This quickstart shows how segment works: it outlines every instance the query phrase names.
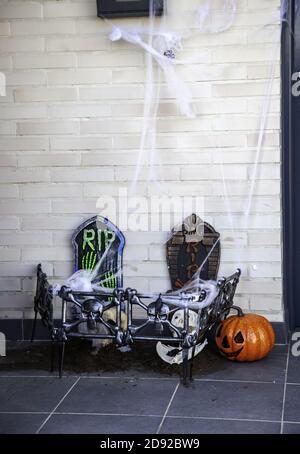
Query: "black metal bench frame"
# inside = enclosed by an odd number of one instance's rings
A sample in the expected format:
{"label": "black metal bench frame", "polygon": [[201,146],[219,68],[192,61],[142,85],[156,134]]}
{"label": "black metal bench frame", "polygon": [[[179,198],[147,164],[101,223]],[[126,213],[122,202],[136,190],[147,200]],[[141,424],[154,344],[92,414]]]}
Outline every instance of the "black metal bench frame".
{"label": "black metal bench frame", "polygon": [[[209,306],[200,310],[198,328],[190,334],[189,317],[189,303],[195,300],[195,295],[190,293],[180,293],[175,296],[170,294],[161,294],[153,301],[153,295],[139,293],[134,289],[122,289],[118,288],[111,291],[77,292],[68,287],[64,286],[59,290],[59,296],[62,301],[62,310],[59,326],[54,326],[53,313],[53,290],[42,270],[41,264],[37,267],[37,288],[34,303],[35,318],[33,323],[32,342],[35,334],[37,314],[40,314],[43,323],[49,330],[52,341],[51,366],[51,372],[54,368],[54,344],[59,343],[59,376],[62,376],[66,341],[73,338],[110,340],[118,346],[128,346],[137,341],[159,341],[177,345],[183,352],[182,375],[182,382],[186,385],[188,377],[192,380],[193,361],[196,345],[203,341],[208,332],[219,322],[228,316],[231,309],[239,309],[232,304],[241,273],[239,269],[229,277],[220,279],[217,283],[217,295]],[[176,299],[180,304],[187,303],[184,312],[184,329],[179,329],[170,322],[170,315],[180,308],[176,305]],[[104,334],[82,333],[77,328],[83,323],[89,323],[93,325],[102,324],[108,332]],[[138,306],[144,310],[146,315],[145,322],[140,325],[134,324],[132,315],[134,306]],[[79,310],[79,319],[69,321],[67,317],[67,304],[75,305]],[[115,308],[115,322],[111,323],[104,319],[105,311]],[[159,324],[163,329],[159,333],[151,335],[143,333],[147,327],[154,327]],[[125,326],[121,319],[121,313],[124,308],[127,316]],[[198,296],[199,303],[206,297],[201,292]],[[189,348],[193,349],[191,361],[189,359]],[[168,335],[163,335],[165,330],[169,331]],[[152,299],[148,305],[143,301],[148,301]]]}

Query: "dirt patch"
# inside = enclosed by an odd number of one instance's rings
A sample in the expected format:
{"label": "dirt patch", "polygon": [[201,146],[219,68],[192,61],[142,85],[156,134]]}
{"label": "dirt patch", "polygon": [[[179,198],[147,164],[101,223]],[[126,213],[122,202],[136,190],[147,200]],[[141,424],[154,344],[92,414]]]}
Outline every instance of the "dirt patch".
{"label": "dirt patch", "polygon": [[[91,373],[95,374],[110,373],[127,373],[134,375],[144,374],[148,376],[155,375],[175,376],[180,374],[180,367],[175,365],[169,365],[161,360],[156,352],[155,343],[136,343],[129,352],[122,352],[113,345],[103,348],[95,355],[91,354],[93,350],[90,342],[77,339],[67,342],[65,356],[64,369],[66,373],[87,374]],[[0,371],[32,370],[49,371],[50,364],[51,346],[49,342],[15,342],[8,345],[7,357],[1,358]],[[203,376],[214,371],[222,369],[224,365],[224,361],[211,344],[194,359],[194,373]],[[57,365],[57,353],[56,355],[56,367]]]}

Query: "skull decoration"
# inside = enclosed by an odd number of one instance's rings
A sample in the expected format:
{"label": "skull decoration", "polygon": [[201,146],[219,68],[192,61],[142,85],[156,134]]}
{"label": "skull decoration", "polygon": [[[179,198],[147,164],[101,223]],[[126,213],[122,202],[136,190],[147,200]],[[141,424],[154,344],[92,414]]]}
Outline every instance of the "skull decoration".
{"label": "skull decoration", "polygon": [[[158,354],[162,360],[170,364],[181,364],[183,361],[183,349],[180,347],[168,345],[158,342],[156,345],[156,349]],[[171,324],[174,325],[177,329],[182,330],[184,326],[184,310],[180,309],[175,312],[171,320]],[[197,322],[198,314],[190,309],[189,314],[189,331],[190,333],[196,330],[197,326]],[[194,356],[198,355],[204,348],[207,344],[207,340],[205,338],[202,343],[198,343],[195,348]],[[188,349],[188,359],[191,359],[193,352],[193,347]]]}
{"label": "skull decoration", "polygon": [[224,320],[217,329],[216,334],[216,343],[221,353],[229,360],[243,362],[259,360],[267,356],[274,346],[275,336],[272,326],[266,318],[256,314],[248,314],[244,315],[241,310],[238,316],[232,316]]}

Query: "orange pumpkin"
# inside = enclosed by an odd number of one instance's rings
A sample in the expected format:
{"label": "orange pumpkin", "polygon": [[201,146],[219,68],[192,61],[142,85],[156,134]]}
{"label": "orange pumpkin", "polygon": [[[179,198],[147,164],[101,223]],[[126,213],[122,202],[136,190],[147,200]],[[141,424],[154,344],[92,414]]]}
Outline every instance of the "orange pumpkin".
{"label": "orange pumpkin", "polygon": [[230,360],[235,361],[246,362],[259,360],[267,356],[274,346],[275,338],[274,331],[271,324],[265,317],[255,314],[245,314],[239,309],[237,316],[230,316],[221,323],[217,329],[216,334],[216,343],[221,353]]}

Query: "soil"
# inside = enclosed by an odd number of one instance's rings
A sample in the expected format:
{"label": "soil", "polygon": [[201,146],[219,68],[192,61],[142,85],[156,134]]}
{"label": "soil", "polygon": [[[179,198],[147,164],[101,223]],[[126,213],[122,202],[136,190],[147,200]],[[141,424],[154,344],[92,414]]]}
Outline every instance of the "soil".
{"label": "soil", "polygon": [[[93,350],[89,341],[75,339],[67,343],[66,348],[64,366],[64,372],[67,374],[87,374],[100,375],[104,373],[119,374],[121,373],[133,375],[145,375],[150,376],[158,374],[168,376],[175,376],[180,374],[180,366],[174,365],[170,365],[162,361],[156,352],[155,346],[156,342],[140,343],[136,343],[129,352],[122,352],[112,344],[103,348],[95,355],[92,354]],[[33,343],[27,342],[16,342],[8,344],[7,356],[0,359],[0,371],[23,371],[30,370],[49,371],[50,363],[51,344],[48,342],[39,342],[37,341]],[[224,360],[211,344],[204,349],[194,360],[194,373],[198,375],[204,376],[208,373],[224,368]],[[56,358],[56,368],[57,366],[57,356]]]}

